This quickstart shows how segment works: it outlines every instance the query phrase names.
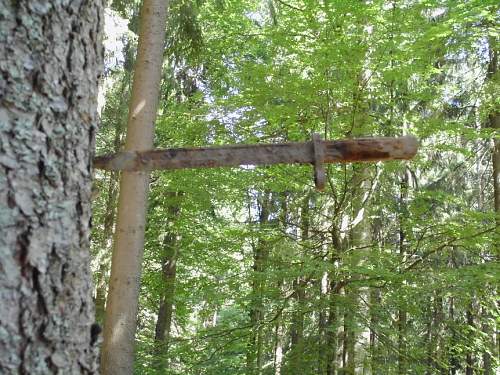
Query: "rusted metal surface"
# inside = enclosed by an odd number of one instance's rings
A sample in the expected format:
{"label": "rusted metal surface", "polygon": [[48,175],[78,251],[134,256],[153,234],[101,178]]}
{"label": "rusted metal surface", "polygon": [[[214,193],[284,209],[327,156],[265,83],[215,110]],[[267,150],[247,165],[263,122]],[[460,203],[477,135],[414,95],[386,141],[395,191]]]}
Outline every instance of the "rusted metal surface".
{"label": "rusted metal surface", "polygon": [[412,136],[408,136],[397,138],[362,138],[337,141],[322,141],[315,135],[313,141],[296,143],[238,145],[190,148],[162,149],[140,152],[122,152],[115,154],[96,157],[94,161],[94,167],[99,169],[112,170],[142,171],[175,169],[196,168],[231,167],[243,165],[265,165],[298,163],[303,164],[313,164],[321,185],[322,163],[362,162],[410,159],[416,154],[418,147],[417,139]]}

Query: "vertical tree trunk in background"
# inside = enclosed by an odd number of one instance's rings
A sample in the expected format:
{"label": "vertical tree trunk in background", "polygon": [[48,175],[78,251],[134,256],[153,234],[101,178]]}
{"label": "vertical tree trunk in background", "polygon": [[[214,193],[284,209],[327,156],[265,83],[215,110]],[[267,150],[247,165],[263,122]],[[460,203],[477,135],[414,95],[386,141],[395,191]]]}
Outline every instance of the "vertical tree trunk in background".
{"label": "vertical tree trunk in background", "polygon": [[[380,306],[382,299],[382,295],[381,288],[372,285],[369,290],[369,316],[370,320],[369,333],[369,348],[368,350],[370,359],[369,364],[369,374],[378,374],[381,370],[379,365],[383,360],[378,348],[378,339],[377,332],[379,328],[380,314]],[[383,210],[381,209],[377,214],[373,222],[373,237],[374,247],[372,251],[377,252],[377,259],[382,259],[382,253],[386,245],[386,239],[383,230],[384,223],[383,222]]]}
{"label": "vertical tree trunk in background", "polygon": [[[317,374],[321,375],[326,374],[326,365],[327,361],[326,357],[327,351],[326,345],[327,345],[326,337],[327,319],[327,315],[325,309],[321,308],[318,315],[318,325],[317,329],[318,341],[318,349],[317,370]],[[319,282],[319,306],[325,306],[327,291],[325,287],[327,283],[327,275],[324,275],[322,279]]]}
{"label": "vertical tree trunk in background", "polygon": [[[290,334],[291,343],[290,366],[291,364],[290,370],[291,374],[299,374],[305,371],[304,364],[304,316],[305,290],[306,283],[303,270],[301,270],[300,275],[293,280],[293,285],[295,305],[295,309],[292,314],[292,318]],[[310,221],[309,206],[310,196],[308,193],[303,202],[300,214],[301,241],[306,245],[305,242],[309,240]],[[299,259],[304,260],[303,255],[299,255]],[[302,247],[307,249],[307,246]],[[305,251],[301,249],[300,252]]]}
{"label": "vertical tree trunk in background", "polygon": [[[283,354],[285,338],[283,317],[282,312],[279,312],[275,322],[274,339],[274,351],[273,355],[274,363],[274,375],[281,375],[283,362]],[[288,228],[287,222],[288,216],[288,193],[284,192],[281,197],[281,211],[279,216],[281,229],[285,234]],[[277,283],[277,289],[281,294],[284,284],[283,277],[280,277]],[[284,268],[280,262],[277,266],[279,273]]]}
{"label": "vertical tree trunk in background", "polygon": [[[500,139],[498,135],[498,131],[500,128],[500,112],[498,109],[492,111],[489,116],[490,127],[494,129],[497,132],[493,139],[493,149],[492,156],[493,172],[492,170],[493,177],[494,199],[494,209],[497,215],[496,218],[496,238],[500,240]],[[498,72],[498,53],[497,46],[493,37],[490,38],[490,59],[488,67],[487,78],[490,82],[497,78]],[[498,246],[495,250],[498,256]],[[500,241],[496,241],[497,247]]]}
{"label": "vertical tree trunk in background", "polygon": [[[466,362],[465,375],[473,375],[474,373],[474,354],[472,348],[468,348],[466,355]],[[466,311],[466,322],[468,326],[472,329],[470,330],[474,329],[474,323],[473,306],[473,302],[470,302],[470,303]]]}
{"label": "vertical tree trunk in background", "polygon": [[[123,172],[121,177],[116,228],[105,321],[104,340],[101,357],[102,373],[107,374],[131,374],[133,370],[134,348],[135,334],[137,322],[138,298],[144,241],[145,222],[149,176],[148,172]],[[154,127],[158,102],[165,35],[167,0],[144,0],[141,12],[139,41],[129,111],[125,151],[138,151],[151,149],[153,145]]]}
{"label": "vertical tree trunk in background", "polygon": [[[493,191],[494,204],[493,208],[496,215],[495,220],[496,226],[494,236],[495,241],[491,252],[494,257],[500,255],[500,162],[500,139],[498,133],[500,129],[500,111],[496,108],[488,115],[489,125],[495,132],[492,142],[492,169]],[[483,354],[483,369],[485,375],[493,374],[491,353],[496,353],[500,359],[500,341],[498,341],[498,332],[495,336],[495,326],[492,327],[487,320],[493,320],[488,312],[484,311],[482,315],[484,316],[483,321],[484,321],[482,329],[486,337],[490,337],[490,342],[487,349]],[[489,44],[489,61],[486,80],[490,82],[498,81],[498,47],[496,38],[490,35]]]}
{"label": "vertical tree trunk in background", "polygon": [[[160,302],[157,320],[155,330],[155,341],[157,348],[156,354],[158,357],[156,360],[158,370],[165,369],[168,365],[167,359],[170,340],[170,335],[173,312],[176,277],[176,270],[179,247],[179,236],[173,228],[171,224],[176,221],[179,215],[179,206],[178,202],[170,202],[167,211],[167,224],[165,238],[163,244],[162,275],[162,294],[160,298]],[[168,194],[175,200],[178,196],[177,192]]]}
{"label": "vertical tree trunk in background", "polygon": [[[355,248],[350,256],[349,262],[352,267],[356,267],[359,263],[363,253],[363,248],[369,245],[370,241],[370,224],[367,218],[367,202],[370,189],[370,185],[368,169],[364,166],[359,166],[360,170],[354,171],[353,184],[353,188],[357,189],[354,195],[352,204],[353,210],[353,215],[352,220],[358,220],[357,224],[351,229],[351,248]],[[345,294],[348,301],[347,309],[344,315],[344,372],[347,374],[355,374],[356,368],[356,343],[358,339],[358,322],[356,318],[359,308],[359,288],[352,286],[345,287]]]}
{"label": "vertical tree trunk in background", "polygon": [[91,170],[92,153],[97,122],[97,89],[103,54],[101,39],[103,1],[69,1],[0,0],[0,374],[88,374],[97,372],[97,350],[95,343],[98,333],[95,328],[89,253]]}
{"label": "vertical tree trunk in background", "polygon": [[[98,246],[97,258],[100,265],[97,274],[95,299],[96,317],[97,322],[102,325],[104,324],[107,289],[107,280],[106,276],[109,271],[109,263],[108,254],[111,255],[109,249],[111,251],[116,212],[116,207],[118,192],[119,172],[113,171],[109,174],[107,199],[105,204],[104,219],[104,223]],[[113,143],[113,152],[119,152],[122,145],[123,130],[125,125],[123,118],[123,111],[126,110],[130,77],[131,72],[127,71],[120,88],[120,98],[118,107],[115,112],[115,133]]]}
{"label": "vertical tree trunk in background", "polygon": [[426,338],[427,366],[426,374],[442,373],[444,370],[441,364],[442,363],[441,359],[443,347],[440,345],[442,325],[444,316],[443,311],[443,299],[441,295],[442,291],[438,290],[435,293],[434,298],[430,300],[429,304],[432,310],[429,315],[429,322],[427,326]]}
{"label": "vertical tree trunk in background", "polygon": [[336,271],[335,273],[336,263],[339,261],[340,255],[343,250],[343,244],[340,238],[340,226],[336,225],[332,229],[331,238],[333,246],[332,246],[330,258],[330,270],[327,277],[328,287],[328,296],[329,300],[328,313],[328,317],[326,323],[326,371],[327,375],[335,375],[337,371],[338,331],[338,306],[339,288],[337,288],[337,282],[341,282],[337,278]]}
{"label": "vertical tree trunk in background", "polygon": [[450,345],[453,351],[451,353],[449,360],[450,375],[455,375],[460,368],[460,364],[459,359],[457,355],[455,346],[457,342],[457,334],[455,324],[454,298],[455,297],[449,297],[449,318],[452,324],[451,341]]}
{"label": "vertical tree trunk in background", "polygon": [[[400,263],[403,264],[406,260],[406,237],[404,225],[404,221],[408,216],[408,210],[407,206],[409,182],[409,171],[405,168],[404,173],[400,182],[400,196],[398,217],[399,233],[399,249]],[[404,306],[398,307],[397,318],[398,344],[398,374],[405,374],[407,371],[406,336],[407,314],[404,298],[399,304]]]}
{"label": "vertical tree trunk in background", "polygon": [[[117,194],[118,173],[114,171],[110,173],[108,187],[108,194],[105,207],[105,213],[104,226],[101,240],[99,245],[103,252],[105,253],[109,246],[108,245],[113,234],[113,227],[115,216],[115,209]],[[101,259],[98,272],[97,272],[95,304],[96,314],[96,321],[100,324],[104,324],[107,286],[106,279],[106,275],[108,268],[106,261]]]}
{"label": "vertical tree trunk in background", "polygon": [[[247,375],[260,374],[262,369],[262,354],[263,334],[261,325],[264,315],[263,294],[265,287],[265,275],[268,258],[268,245],[265,240],[259,238],[253,249],[254,253],[254,259],[252,279],[252,295],[250,311],[250,322],[252,327],[252,331],[247,349]],[[261,209],[259,217],[259,225],[262,232],[269,223],[270,217],[270,205],[273,198],[271,193],[265,191],[260,205]]]}

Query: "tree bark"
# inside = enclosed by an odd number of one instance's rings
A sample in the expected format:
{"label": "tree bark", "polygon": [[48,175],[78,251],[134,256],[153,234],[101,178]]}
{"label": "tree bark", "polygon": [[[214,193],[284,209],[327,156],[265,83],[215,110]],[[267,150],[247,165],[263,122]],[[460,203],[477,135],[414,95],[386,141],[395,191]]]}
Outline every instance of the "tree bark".
{"label": "tree bark", "polygon": [[[360,220],[351,230],[351,246],[355,248],[362,248],[369,245],[371,240],[370,233],[370,225],[366,214],[370,188],[369,173],[367,168],[361,166],[360,170],[354,170],[353,187],[358,190],[354,192],[352,206],[353,208],[352,221]],[[359,307],[359,296],[361,292],[359,288],[354,286],[345,287],[345,292],[346,298],[349,302],[344,315],[344,374],[355,374],[356,368],[356,344],[358,340],[359,323],[356,317]],[[356,253],[353,252],[348,261],[354,268],[358,265],[362,258],[361,251],[357,249]]]}
{"label": "tree bark", "polygon": [[[117,172],[111,172],[109,177],[108,192],[105,209],[104,226],[102,230],[102,237],[99,244],[100,250],[103,254],[98,258],[102,258],[109,250],[114,226],[116,209],[117,187],[118,177]],[[104,325],[107,288],[106,275],[109,265],[105,259],[100,259],[99,269],[97,273],[95,305],[96,313],[96,319],[99,324]]]}
{"label": "tree bark", "polygon": [[[492,171],[493,187],[495,220],[496,226],[494,236],[494,243],[492,251],[494,256],[500,255],[500,140],[498,133],[500,126],[500,112],[498,109],[493,111],[489,114],[489,125],[497,132],[493,139],[492,152]],[[490,55],[490,60],[488,66],[487,79],[492,82],[498,74],[498,56],[497,41],[494,37],[490,37],[489,43]],[[496,350],[500,359],[500,342],[498,339],[499,335],[497,331],[496,337],[497,343],[495,343],[495,336],[493,333],[494,328],[485,324],[484,330],[486,334],[491,336],[489,348],[493,354]],[[483,354],[483,365],[485,374],[491,374],[493,370],[491,354],[486,350]]]}
{"label": "tree bark", "polygon": [[[474,353],[472,348],[468,348],[468,350],[466,354],[466,363],[465,374],[468,375],[473,375],[474,373]],[[469,327],[471,327],[471,331],[475,327],[473,310],[474,309],[473,302],[471,301],[468,306],[466,312],[466,322]]]}
{"label": "tree bark", "polygon": [[[400,184],[400,197],[398,217],[399,233],[399,247],[400,263],[405,264],[407,250],[406,241],[406,236],[404,223],[408,215],[407,200],[408,202],[408,191],[410,179],[408,171],[405,169]],[[407,356],[406,337],[407,313],[404,301],[401,301],[401,305],[398,309],[397,318],[398,344],[398,374],[403,374],[407,373]],[[401,274],[402,270],[399,271]]]}
{"label": "tree bark", "polygon": [[[112,171],[109,175],[105,205],[105,209],[103,215],[103,228],[98,228],[94,227],[94,232],[99,232],[99,241],[94,240],[98,246],[94,255],[99,263],[99,269],[96,276],[96,290],[95,297],[96,319],[99,324],[104,325],[106,300],[108,285],[108,280],[107,276],[109,269],[115,221],[118,192],[119,172]],[[110,109],[113,113],[110,126],[115,129],[113,144],[113,151],[118,153],[122,145],[124,125],[125,125],[124,116],[123,112],[126,111],[127,101],[129,92],[130,72],[127,70],[123,79],[118,93],[119,99],[117,106],[105,107],[104,112]],[[96,215],[94,210],[94,222],[99,221]],[[101,114],[101,118],[105,115]]]}
{"label": "tree bark", "polygon": [[[293,280],[293,288],[294,292],[295,308],[292,314],[292,319],[290,336],[291,340],[291,349],[290,359],[291,365],[291,374],[299,374],[305,370],[304,365],[304,306],[306,295],[305,291],[306,283],[303,270],[300,275]],[[301,222],[301,241],[304,242],[309,239],[310,221],[309,205],[310,201],[310,196],[308,193],[303,201],[300,214]],[[303,254],[300,255],[302,262],[303,260]]]}
{"label": "tree bark", "polygon": [[94,319],[89,252],[91,173],[92,154],[97,118],[97,90],[103,55],[101,39],[103,1],[20,0],[16,1],[0,0],[0,374],[88,374],[97,372],[97,349],[95,345],[99,331]]}
{"label": "tree bark", "polygon": [[328,317],[326,323],[326,375],[335,375],[337,371],[338,332],[338,304],[339,288],[337,287],[337,283],[335,269],[336,264],[339,260],[339,254],[341,253],[343,245],[340,239],[339,233],[337,229],[333,227],[332,232],[332,238],[333,248],[331,249],[330,266],[332,268],[328,273],[327,281],[329,285],[328,289],[329,293],[328,297],[329,301]]}
{"label": "tree bark", "polygon": [[[105,322],[104,339],[101,364],[103,374],[131,374],[133,369],[135,332],[137,323],[138,297],[144,241],[145,220],[149,177],[148,172],[123,172],[121,177],[116,228]],[[140,18],[141,25],[128,120],[125,148],[126,152],[143,151],[151,148],[153,144],[154,125],[158,103],[165,32],[167,2],[163,0],[144,0]]]}
{"label": "tree bark", "polygon": [[[157,355],[158,357],[156,361],[158,369],[165,369],[168,365],[167,359],[170,340],[170,333],[173,314],[174,300],[176,278],[177,262],[179,250],[179,237],[178,233],[170,228],[171,224],[178,218],[179,212],[179,207],[178,202],[169,203],[168,212],[166,233],[163,245],[162,274],[162,293],[160,300],[158,315],[155,330],[155,341],[157,348]],[[178,193],[170,193],[173,199],[177,199]]]}
{"label": "tree bark", "polygon": [[[264,317],[263,295],[265,287],[265,274],[267,266],[269,252],[268,245],[265,240],[259,238],[258,242],[254,247],[254,259],[252,279],[252,294],[250,312],[250,321],[252,328],[250,339],[247,349],[247,375],[260,374],[262,369],[262,356],[263,334],[263,328],[261,324]],[[270,217],[270,206],[273,198],[271,193],[264,192],[260,206],[261,208],[259,219],[259,224],[262,230],[269,223]]]}

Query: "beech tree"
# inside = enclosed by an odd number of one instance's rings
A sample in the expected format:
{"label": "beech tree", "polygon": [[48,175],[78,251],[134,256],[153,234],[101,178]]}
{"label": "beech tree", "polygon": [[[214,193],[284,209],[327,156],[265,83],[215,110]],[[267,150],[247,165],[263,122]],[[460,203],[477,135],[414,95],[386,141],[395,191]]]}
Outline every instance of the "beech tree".
{"label": "beech tree", "polygon": [[[140,284],[140,275],[144,242],[144,230],[146,219],[146,207],[149,184],[149,172],[122,172],[120,183],[120,190],[118,202],[116,230],[114,240],[109,289],[106,307],[104,339],[101,365],[104,374],[114,374],[131,373],[133,368],[135,334],[137,318],[138,295]],[[134,72],[134,78],[129,109],[126,140],[124,150],[129,151],[141,151],[150,149],[153,145],[154,128],[159,94],[165,32],[167,3],[165,0],[144,0],[141,12],[141,30],[139,38],[137,59]]]}
{"label": "beech tree", "polygon": [[103,2],[79,0],[18,1],[0,0],[0,374],[97,373],[97,337],[99,330],[94,321],[89,253],[91,168],[97,120],[97,87],[102,65],[101,31],[103,23]]}

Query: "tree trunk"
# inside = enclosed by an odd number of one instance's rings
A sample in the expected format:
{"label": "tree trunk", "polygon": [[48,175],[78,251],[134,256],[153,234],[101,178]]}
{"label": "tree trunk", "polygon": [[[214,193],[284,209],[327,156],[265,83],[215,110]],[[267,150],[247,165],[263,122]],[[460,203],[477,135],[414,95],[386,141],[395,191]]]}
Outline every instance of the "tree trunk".
{"label": "tree trunk", "polygon": [[82,374],[97,373],[97,349],[95,345],[99,331],[94,319],[89,251],[91,176],[92,153],[97,122],[97,97],[98,77],[102,68],[101,30],[103,21],[103,1],[16,1],[0,0],[0,333],[0,374]]}
{"label": "tree trunk", "polygon": [[[469,348],[466,355],[466,362],[465,375],[473,375],[474,373],[474,353],[472,348]],[[475,324],[474,323],[473,304],[471,301],[468,307],[467,306],[466,315],[466,322],[471,328],[471,330],[474,329]]]}
{"label": "tree trunk", "polygon": [[[304,346],[303,342],[304,330],[304,318],[305,288],[305,279],[302,271],[300,276],[296,277],[293,281],[293,285],[295,305],[295,310],[293,311],[291,329],[290,333],[291,337],[291,356],[290,361],[292,374],[299,374],[306,369],[303,368],[304,362]],[[310,224],[309,209],[310,197],[308,193],[303,202],[300,215],[301,215],[301,241],[304,242],[309,239],[309,230]],[[300,257],[303,262],[303,256],[301,253]]]}
{"label": "tree trunk", "polygon": [[[400,182],[400,197],[398,217],[399,233],[399,249],[400,263],[405,264],[407,249],[404,222],[408,216],[408,210],[407,206],[409,182],[409,174],[406,168]],[[398,374],[403,374],[407,373],[407,357],[406,336],[407,314],[404,300],[399,303],[404,306],[399,307],[397,315],[398,345]]]}
{"label": "tree trunk", "polygon": [[95,305],[97,322],[102,325],[104,323],[105,315],[106,296],[107,292],[106,274],[108,271],[108,264],[106,259],[102,259],[107,254],[113,233],[114,222],[116,210],[115,210],[117,194],[117,186],[118,176],[117,172],[111,172],[109,177],[108,194],[106,205],[103,231],[101,240],[99,245],[101,253],[99,269],[97,273]]}
{"label": "tree trunk", "polygon": [[[148,172],[123,172],[121,178],[115,238],[113,251],[104,336],[101,365],[103,374],[131,374],[133,369],[134,343],[137,321],[138,297],[143,250],[146,208],[149,177]],[[154,129],[159,93],[166,21],[167,2],[163,0],[144,0],[141,15],[141,27],[138,46],[138,52],[130,102],[125,151],[140,151],[150,149],[153,144]]]}
{"label": "tree trunk", "polygon": [[449,297],[449,318],[452,324],[451,331],[451,346],[450,344],[452,350],[449,357],[449,366],[451,375],[455,375],[459,371],[460,367],[459,357],[457,355],[455,346],[457,343],[457,334],[455,324],[454,298],[455,297]]}
{"label": "tree trunk", "polygon": [[[254,259],[252,279],[252,296],[250,312],[250,321],[252,328],[250,339],[247,350],[247,374],[252,375],[261,373],[262,365],[262,353],[263,335],[261,323],[264,317],[263,293],[265,288],[265,274],[268,257],[268,245],[265,240],[259,239],[257,244],[254,247]],[[262,229],[269,223],[270,215],[270,205],[272,201],[272,194],[266,191],[262,197],[261,210],[259,218],[259,224]]]}
{"label": "tree trunk", "polygon": [[330,266],[332,268],[328,274],[329,294],[328,296],[329,300],[328,316],[326,324],[326,371],[327,375],[335,375],[337,371],[338,330],[338,306],[337,302],[339,293],[339,288],[337,288],[337,283],[335,270],[336,264],[339,260],[339,255],[342,250],[342,245],[339,233],[336,228],[332,228],[332,237],[333,249],[331,249]]}
{"label": "tree trunk", "polygon": [[[492,169],[494,201],[494,207],[496,226],[494,236],[494,243],[492,251],[494,257],[500,255],[500,140],[498,133],[500,126],[500,111],[494,110],[489,115],[489,124],[497,133],[496,137],[493,138],[492,157]],[[488,80],[493,81],[498,74],[498,53],[497,46],[493,37],[490,37],[489,46],[490,52],[490,56],[487,75]],[[486,334],[491,336],[489,348],[494,354],[496,345],[498,350],[497,354],[500,359],[500,341],[495,345],[495,336],[492,331],[495,330],[486,323],[485,327]],[[483,358],[484,374],[492,374],[492,359],[489,351],[483,352]],[[498,341],[498,332],[497,339]]]}
{"label": "tree trunk", "polygon": [[[284,319],[281,310],[276,319],[274,337],[274,351],[273,355],[274,365],[274,375],[281,375],[283,363],[285,334]],[[288,216],[288,193],[284,192],[281,196],[280,213],[279,217],[281,229],[285,234],[288,228],[287,222]],[[279,277],[277,284],[277,290],[281,291],[283,290],[284,282],[283,277]],[[276,266],[278,271],[282,271],[283,266],[280,261]]]}
{"label": "tree trunk", "polygon": [[[162,293],[160,300],[158,316],[155,331],[155,340],[157,348],[157,369],[167,368],[168,364],[167,358],[170,340],[170,333],[173,314],[174,299],[178,253],[179,236],[176,232],[170,228],[170,224],[174,222],[178,217],[179,213],[179,207],[178,202],[169,203],[168,212],[166,233],[163,245],[162,274]],[[169,194],[175,199],[179,195],[175,193]]]}
{"label": "tree trunk", "polygon": [[[317,370],[317,374],[322,375],[326,373],[327,365],[326,367],[327,361],[326,356],[328,351],[327,348],[326,334],[327,322],[327,314],[322,307],[319,312],[318,323],[318,351]],[[326,273],[322,278],[319,283],[319,305],[324,307],[327,296],[327,291],[328,277]]]}
{"label": "tree trunk", "polygon": [[[283,352],[284,330],[281,313],[280,312],[280,316],[276,319],[274,337],[274,375],[281,375],[282,368],[283,362]],[[281,289],[281,285],[278,285],[279,289]]]}
{"label": "tree trunk", "polygon": [[[356,267],[359,263],[362,257],[362,248],[369,245],[370,241],[370,224],[366,217],[367,205],[370,189],[370,185],[368,169],[360,166],[360,170],[354,171],[353,186],[358,190],[354,193],[352,206],[353,210],[352,221],[359,221],[351,230],[351,246],[359,249],[352,252],[348,261],[352,267]],[[360,288],[353,286],[349,286],[344,289],[346,297],[349,303],[344,315],[344,350],[343,354],[344,360],[344,374],[355,374],[356,368],[356,343],[358,339],[358,322],[356,318],[359,308],[359,300]]]}
{"label": "tree trunk", "polygon": [[[109,174],[108,187],[108,191],[106,199],[104,214],[104,224],[101,231],[94,226],[94,231],[100,231],[100,241],[96,241],[98,246],[97,253],[97,259],[100,265],[97,274],[95,299],[96,317],[97,323],[104,325],[107,289],[108,281],[106,277],[109,271],[109,267],[116,212],[116,207],[118,192],[118,183],[120,175],[117,171],[113,171]],[[118,152],[122,146],[122,142],[124,125],[123,110],[125,110],[126,102],[128,95],[129,77],[131,73],[127,71],[120,87],[120,99],[117,108],[113,108],[115,117],[113,119],[111,126],[114,126],[115,132],[113,143],[113,151]],[[96,218],[94,213],[94,223]]]}

